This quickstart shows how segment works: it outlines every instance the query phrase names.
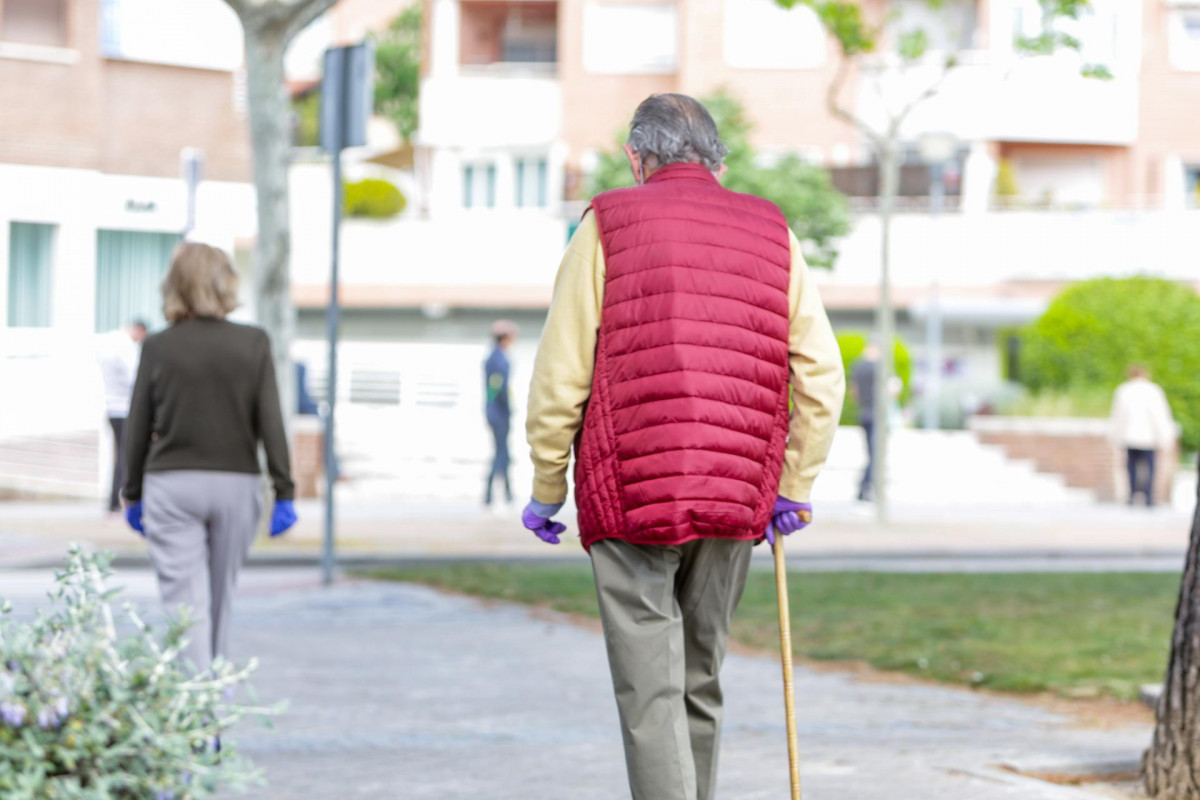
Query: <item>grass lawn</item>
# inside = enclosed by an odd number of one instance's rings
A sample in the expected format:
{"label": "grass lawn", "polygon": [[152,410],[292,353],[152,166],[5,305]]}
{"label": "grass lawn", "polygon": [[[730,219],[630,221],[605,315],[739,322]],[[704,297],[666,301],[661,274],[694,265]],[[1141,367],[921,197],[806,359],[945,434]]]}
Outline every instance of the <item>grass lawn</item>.
{"label": "grass lawn", "polygon": [[[875,667],[937,680],[1018,692],[1049,691],[1072,697],[1108,696],[1123,699],[1136,698],[1139,684],[1160,681],[1165,667],[1179,576],[1147,573],[911,574],[847,572],[843,573],[793,573],[790,580],[794,645],[798,655],[817,660],[866,662]],[[368,577],[415,582],[481,597],[546,607],[568,613],[597,616],[592,575],[588,565],[561,566],[463,565],[448,567],[371,571]],[[755,569],[734,622],[733,637],[743,645],[770,651],[778,647],[773,574]]]}

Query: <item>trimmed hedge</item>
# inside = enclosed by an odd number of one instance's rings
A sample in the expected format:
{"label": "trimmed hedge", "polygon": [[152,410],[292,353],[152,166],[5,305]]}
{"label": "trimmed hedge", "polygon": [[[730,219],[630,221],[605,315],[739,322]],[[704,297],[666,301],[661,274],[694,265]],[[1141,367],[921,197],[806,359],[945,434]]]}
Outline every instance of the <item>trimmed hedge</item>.
{"label": "trimmed hedge", "polygon": [[385,180],[368,178],[363,180],[345,183],[345,214],[349,217],[384,219],[396,216],[405,209],[407,202],[405,197],[396,186]]}
{"label": "trimmed hedge", "polygon": [[1200,295],[1183,284],[1158,278],[1139,277],[1123,279],[1103,278],[1082,282],[1063,291],[1052,303],[1043,316],[1023,331],[1020,361],[1020,381],[1033,391],[1113,390],[1125,379],[1127,367],[1134,362],[1146,365],[1153,379],[1165,390],[1177,421],[1182,425],[1185,449],[1200,449]]}
{"label": "trimmed hedge", "polygon": [[[847,389],[840,425],[858,425],[858,406],[850,391],[853,364],[861,357],[872,334],[856,331],[848,331],[836,335],[846,375]],[[896,337],[894,341],[894,374],[901,378],[903,386],[899,400],[902,406],[907,404],[911,396],[912,362],[908,348],[900,338]]]}

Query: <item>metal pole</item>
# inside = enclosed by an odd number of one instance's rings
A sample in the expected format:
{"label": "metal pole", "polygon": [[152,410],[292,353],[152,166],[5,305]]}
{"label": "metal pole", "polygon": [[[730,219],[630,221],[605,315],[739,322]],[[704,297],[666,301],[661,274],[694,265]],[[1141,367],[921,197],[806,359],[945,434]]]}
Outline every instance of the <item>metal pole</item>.
{"label": "metal pole", "polygon": [[345,69],[342,73],[342,88],[337,99],[338,107],[331,151],[333,192],[333,213],[331,239],[331,263],[330,292],[326,318],[328,345],[324,462],[326,475],[324,522],[324,543],[322,561],[323,584],[327,586],[332,584],[335,574],[335,502],[334,491],[336,482],[335,433],[335,413],[337,398],[339,303],[339,245],[343,200],[341,157],[345,112]]}
{"label": "metal pole", "polygon": [[888,522],[887,466],[890,419],[890,383],[894,368],[894,316],[891,301],[890,251],[890,223],[899,186],[900,157],[894,136],[880,150],[881,191],[880,195],[881,251],[880,297],[877,313],[877,325],[880,353],[876,376],[874,440],[875,457],[873,481],[876,518],[881,525]]}
{"label": "metal pole", "polygon": [[[930,304],[928,311],[926,331],[926,370],[924,416],[924,428],[931,430],[940,428],[940,386],[943,360],[942,352],[943,325],[940,305],[939,278],[935,261],[931,282]],[[944,210],[944,165],[939,162],[930,165],[931,178],[930,209],[931,222]]]}

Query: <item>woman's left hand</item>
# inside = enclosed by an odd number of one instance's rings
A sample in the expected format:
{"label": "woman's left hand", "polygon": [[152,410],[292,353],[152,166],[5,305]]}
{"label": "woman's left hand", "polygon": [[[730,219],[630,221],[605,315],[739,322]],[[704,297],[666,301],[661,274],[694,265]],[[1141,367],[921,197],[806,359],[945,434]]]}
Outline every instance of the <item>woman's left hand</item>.
{"label": "woman's left hand", "polygon": [[277,500],[274,506],[270,526],[270,536],[274,538],[283,534],[296,524],[298,518],[294,508],[293,500]]}
{"label": "woman's left hand", "polygon": [[131,528],[141,535],[145,536],[143,521],[143,510],[142,501],[127,504],[125,510],[125,517],[127,522]]}

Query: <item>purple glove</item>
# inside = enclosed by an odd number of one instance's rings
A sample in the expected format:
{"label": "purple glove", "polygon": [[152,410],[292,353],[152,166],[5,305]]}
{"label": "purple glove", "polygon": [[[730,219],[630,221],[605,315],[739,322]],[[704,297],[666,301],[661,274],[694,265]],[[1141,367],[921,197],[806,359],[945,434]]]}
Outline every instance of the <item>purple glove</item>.
{"label": "purple glove", "polygon": [[533,499],[522,513],[522,522],[525,527],[530,530],[543,541],[549,544],[560,544],[559,535],[567,530],[565,524],[553,522],[550,518],[561,509],[561,505],[549,505],[540,503]]}
{"label": "purple glove", "polygon": [[[804,528],[811,522],[812,512],[812,507],[810,503],[796,503],[779,495],[774,505],[772,521],[768,526],[766,533],[766,539],[773,546],[776,540],[776,531],[784,535],[788,535]],[[802,517],[800,512],[807,512],[807,518]]]}

